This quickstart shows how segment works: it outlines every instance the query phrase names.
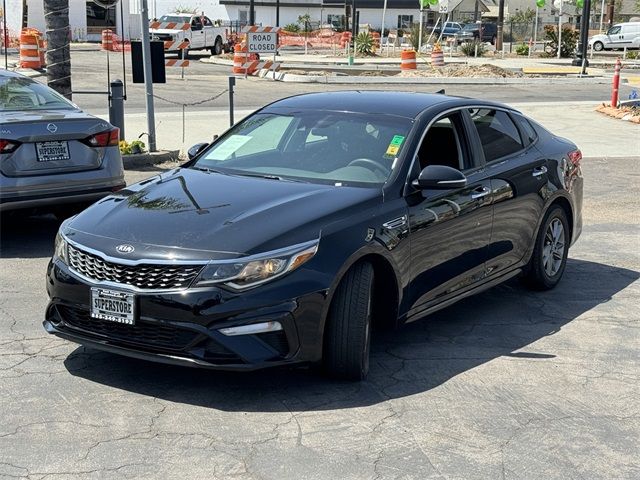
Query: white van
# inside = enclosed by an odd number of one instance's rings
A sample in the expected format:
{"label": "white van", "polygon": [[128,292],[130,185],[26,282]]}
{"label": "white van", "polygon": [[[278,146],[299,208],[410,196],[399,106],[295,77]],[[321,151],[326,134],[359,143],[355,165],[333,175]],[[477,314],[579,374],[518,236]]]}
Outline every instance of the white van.
{"label": "white van", "polygon": [[607,49],[640,48],[640,22],[629,22],[616,24],[609,28],[606,34],[596,35],[589,40],[589,45],[596,51],[601,51]]}

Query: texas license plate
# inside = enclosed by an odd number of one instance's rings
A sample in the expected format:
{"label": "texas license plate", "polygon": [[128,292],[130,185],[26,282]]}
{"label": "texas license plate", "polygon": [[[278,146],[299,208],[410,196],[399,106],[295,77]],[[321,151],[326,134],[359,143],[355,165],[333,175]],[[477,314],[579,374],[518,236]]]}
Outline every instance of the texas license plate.
{"label": "texas license plate", "polygon": [[105,320],[128,325],[134,325],[135,321],[135,299],[133,294],[101,288],[91,288],[91,316],[98,319]]}
{"label": "texas license plate", "polygon": [[36,142],[37,158],[39,162],[58,161],[70,160],[68,144],[66,141],[50,141],[46,142]]}

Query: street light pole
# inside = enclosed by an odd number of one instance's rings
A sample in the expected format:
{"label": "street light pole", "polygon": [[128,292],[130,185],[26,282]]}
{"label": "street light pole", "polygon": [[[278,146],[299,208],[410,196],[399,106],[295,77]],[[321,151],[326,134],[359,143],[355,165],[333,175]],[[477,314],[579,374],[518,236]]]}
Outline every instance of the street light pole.
{"label": "street light pole", "polygon": [[141,0],[141,36],[143,60],[144,79],[146,95],[146,106],[149,152],[153,152],[157,151],[156,143],[155,120],[153,90],[153,85],[151,59],[149,32],[149,28],[148,5],[147,0]]}

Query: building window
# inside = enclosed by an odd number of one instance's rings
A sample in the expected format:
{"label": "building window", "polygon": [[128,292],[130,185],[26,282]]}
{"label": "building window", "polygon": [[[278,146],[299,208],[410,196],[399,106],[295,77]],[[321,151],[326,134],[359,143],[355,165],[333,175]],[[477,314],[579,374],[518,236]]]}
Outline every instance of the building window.
{"label": "building window", "polygon": [[345,27],[345,15],[329,14],[327,16],[327,24],[331,25],[333,28],[338,29],[344,29]]}
{"label": "building window", "polygon": [[404,29],[410,28],[413,23],[413,15],[398,15],[398,19],[397,28]]}

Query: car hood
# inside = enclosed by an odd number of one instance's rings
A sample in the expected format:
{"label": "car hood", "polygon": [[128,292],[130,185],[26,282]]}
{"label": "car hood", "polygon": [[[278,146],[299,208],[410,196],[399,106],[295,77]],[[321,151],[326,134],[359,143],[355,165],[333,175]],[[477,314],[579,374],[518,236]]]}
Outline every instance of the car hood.
{"label": "car hood", "polygon": [[134,251],[126,255],[130,260],[159,258],[192,259],[222,259],[254,254],[288,246],[319,238],[323,228],[332,223],[358,214],[364,208],[382,200],[382,193],[380,188],[360,188],[285,181],[212,173],[185,168],[173,170],[131,186],[96,203],[65,224],[64,232],[68,239],[111,256],[120,256],[114,248],[122,243],[134,246]]}

